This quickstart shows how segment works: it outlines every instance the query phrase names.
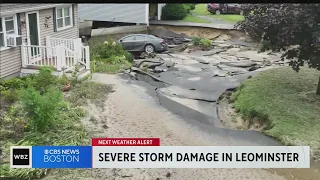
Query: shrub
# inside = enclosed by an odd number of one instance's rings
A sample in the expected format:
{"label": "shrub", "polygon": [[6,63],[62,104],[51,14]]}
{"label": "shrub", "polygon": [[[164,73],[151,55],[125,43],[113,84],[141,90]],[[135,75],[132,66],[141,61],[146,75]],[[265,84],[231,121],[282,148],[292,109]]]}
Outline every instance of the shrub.
{"label": "shrub", "polygon": [[166,4],[162,9],[162,15],[161,19],[166,20],[181,20],[186,17],[188,13],[184,5],[182,4]]}
{"label": "shrub", "polygon": [[65,85],[70,82],[68,78],[64,73],[60,79],[59,78],[59,82],[61,85]]}
{"label": "shrub", "polygon": [[56,76],[52,75],[53,70],[52,67],[48,67],[44,66],[45,67],[41,67],[38,74],[32,79],[31,78],[27,79],[27,81],[28,85],[33,86],[36,90],[40,91],[41,94],[46,92],[49,88],[58,84],[59,80]]}
{"label": "shrub", "polygon": [[185,7],[188,11],[189,13],[190,11],[195,9],[195,5],[197,4],[184,4]]}
{"label": "shrub", "polygon": [[201,43],[201,39],[203,38],[197,37],[193,37],[192,40],[193,44],[196,45],[200,45]]}
{"label": "shrub", "polygon": [[197,4],[191,4],[189,5],[191,10],[194,10],[196,5]]}
{"label": "shrub", "polygon": [[18,100],[19,96],[18,95],[18,90],[16,89],[8,89],[10,90],[6,90],[0,91],[1,99],[2,99],[7,102],[12,103]]}
{"label": "shrub", "polygon": [[21,79],[17,78],[10,78],[12,79],[7,79],[2,81],[0,84],[3,88],[7,90],[8,89],[20,89],[24,87],[25,87],[26,83],[26,82]]}
{"label": "shrub", "polygon": [[188,14],[189,12],[190,14],[191,9],[189,5],[185,4],[183,4],[184,7]]}
{"label": "shrub", "polygon": [[32,87],[30,87],[21,91],[21,93],[20,97],[23,108],[28,114],[30,118],[30,122],[28,122],[28,127],[33,131],[45,132],[47,129],[53,125],[57,115],[58,115],[59,108],[62,102],[62,97],[63,99],[62,93],[60,90],[52,87],[46,90],[46,92],[42,95]]}
{"label": "shrub", "polygon": [[212,41],[208,39],[204,38],[200,40],[200,44],[203,46],[207,48],[211,46],[212,46]]}

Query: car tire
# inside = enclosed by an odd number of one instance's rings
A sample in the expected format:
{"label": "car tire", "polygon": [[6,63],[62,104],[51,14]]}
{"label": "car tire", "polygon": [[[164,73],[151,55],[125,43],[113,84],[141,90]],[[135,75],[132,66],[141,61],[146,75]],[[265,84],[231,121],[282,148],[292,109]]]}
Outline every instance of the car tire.
{"label": "car tire", "polygon": [[240,12],[241,17],[242,16],[243,16],[244,13],[242,9]]}
{"label": "car tire", "polygon": [[155,49],[153,45],[149,44],[147,44],[144,49],[146,53],[150,54],[155,52]]}
{"label": "car tire", "polygon": [[220,13],[221,15],[220,10],[216,10],[215,13],[216,15],[220,15]]}

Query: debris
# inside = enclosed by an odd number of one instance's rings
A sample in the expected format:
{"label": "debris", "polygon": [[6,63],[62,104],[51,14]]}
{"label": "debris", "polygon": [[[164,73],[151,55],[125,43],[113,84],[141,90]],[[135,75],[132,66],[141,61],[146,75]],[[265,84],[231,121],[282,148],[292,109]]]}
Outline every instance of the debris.
{"label": "debris", "polygon": [[140,58],[155,58],[156,56],[156,54],[154,53],[149,53],[143,52],[142,54],[141,52]]}
{"label": "debris", "polygon": [[240,67],[244,68],[251,67],[257,65],[257,63],[247,60],[247,61],[231,62],[223,62],[223,64],[225,64],[229,66],[236,67]]}
{"label": "debris", "polygon": [[254,71],[260,68],[260,66],[253,66],[249,68],[248,67],[248,71]]}
{"label": "debris", "polygon": [[162,82],[166,84],[171,85],[171,84],[165,82],[158,78],[153,75],[149,74],[151,73],[145,72],[144,71],[140,69],[135,67],[131,67],[132,72],[133,71],[137,71],[136,72],[150,76],[152,78],[156,81]]}
{"label": "debris", "polygon": [[167,68],[174,66],[176,64],[173,62],[166,62],[166,67],[169,67]]}

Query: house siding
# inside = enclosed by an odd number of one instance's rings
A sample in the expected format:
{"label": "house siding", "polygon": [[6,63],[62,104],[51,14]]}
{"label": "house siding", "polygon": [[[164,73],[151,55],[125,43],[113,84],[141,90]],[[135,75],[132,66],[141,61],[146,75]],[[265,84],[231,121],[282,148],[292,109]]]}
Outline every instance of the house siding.
{"label": "house siding", "polygon": [[[46,36],[49,36],[57,38],[61,38],[72,39],[79,38],[79,34],[78,15],[78,10],[77,5],[74,5],[74,9],[73,7],[74,13],[73,19],[74,23],[74,27],[55,32],[54,23],[53,13],[55,9],[55,8],[48,9],[42,10],[39,11],[39,18],[41,42],[41,46],[46,46]],[[47,20],[48,27],[45,26],[46,21],[46,17],[48,17],[51,16],[51,18]]]}
{"label": "house siding", "polygon": [[[74,23],[74,27],[63,30],[56,32],[54,30],[53,18],[53,14],[54,8],[39,10],[39,22],[40,28],[41,46],[46,46],[46,42],[45,38],[48,36],[59,38],[73,39],[79,37],[78,13],[78,8],[76,4],[74,4],[74,14],[73,19]],[[14,47],[6,50],[0,51],[0,79],[20,72],[22,63],[21,58],[21,51],[20,47]],[[25,25],[21,29],[22,42],[27,43],[27,30]],[[25,23],[26,19],[25,13],[20,13],[20,20],[19,25],[23,20]],[[48,17],[51,16],[51,18],[46,21],[46,17]],[[48,27],[45,26],[45,23],[47,23]]]}
{"label": "house siding", "polygon": [[20,72],[21,64],[21,54],[20,47],[16,47],[1,51],[0,52],[0,79],[13,74]]}

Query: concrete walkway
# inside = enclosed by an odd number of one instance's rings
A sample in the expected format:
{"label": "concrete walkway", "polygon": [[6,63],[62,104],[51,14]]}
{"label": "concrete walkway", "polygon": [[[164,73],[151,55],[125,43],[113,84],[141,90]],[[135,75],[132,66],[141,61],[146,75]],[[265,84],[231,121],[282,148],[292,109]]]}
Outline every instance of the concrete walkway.
{"label": "concrete walkway", "polygon": [[199,27],[203,27],[219,29],[223,29],[230,30],[235,29],[234,26],[234,24],[225,22],[223,21],[219,21],[219,23],[198,23],[188,22],[172,21],[168,21],[154,20],[150,20],[149,23],[151,25],[165,25],[178,26],[182,26]]}

